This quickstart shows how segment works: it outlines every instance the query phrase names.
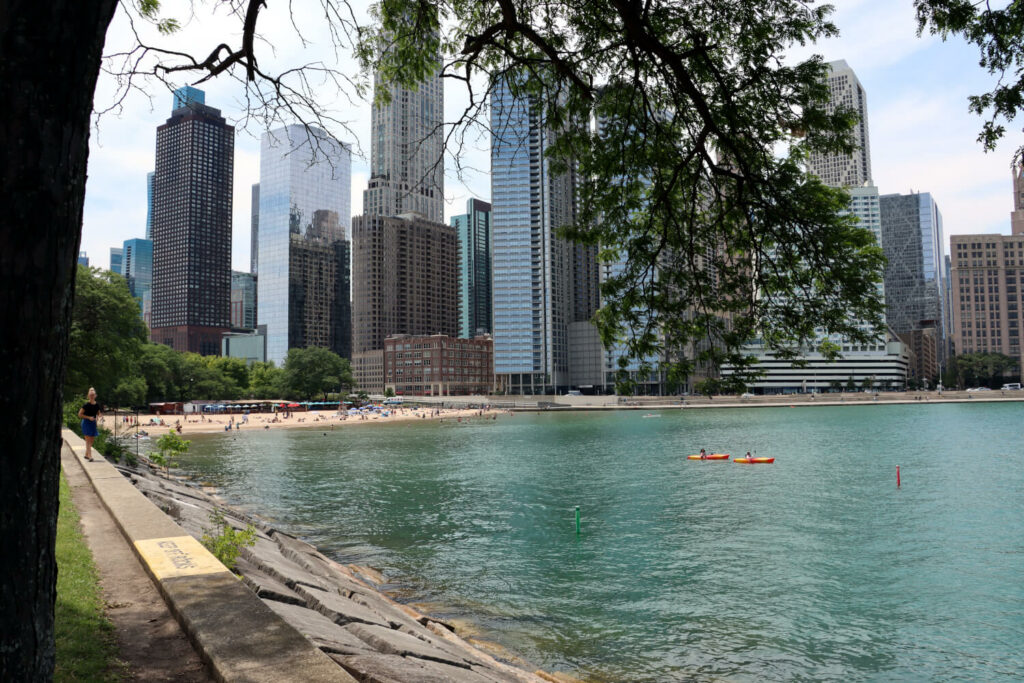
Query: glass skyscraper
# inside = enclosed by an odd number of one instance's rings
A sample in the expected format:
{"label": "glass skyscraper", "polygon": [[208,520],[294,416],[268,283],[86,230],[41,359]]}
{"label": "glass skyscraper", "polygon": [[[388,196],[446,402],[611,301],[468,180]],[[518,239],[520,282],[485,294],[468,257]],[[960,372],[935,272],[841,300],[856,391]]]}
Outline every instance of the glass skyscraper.
{"label": "glass skyscraper", "polygon": [[467,201],[467,213],[450,217],[450,224],[457,229],[459,249],[459,280],[458,337],[470,338],[479,333],[488,333],[492,332],[491,315],[491,203],[473,198]]}
{"label": "glass skyscraper", "polygon": [[574,320],[574,246],[557,235],[557,230],[575,219],[575,173],[553,174],[545,154],[555,135],[543,119],[542,102],[515,94],[507,81],[496,82],[491,94],[491,164],[493,264],[493,311],[495,374],[509,393],[549,394],[569,387],[568,324]]}
{"label": "glass skyscraper", "polygon": [[351,154],[347,146],[331,138],[322,130],[291,125],[263,134],[260,161],[257,302],[259,324],[267,329],[267,359],[282,365],[289,348],[316,346],[328,348],[344,356],[351,355],[351,321],[349,272],[350,252]]}
{"label": "glass skyscraper", "polygon": [[880,196],[882,243],[887,260],[885,273],[886,305],[886,318],[888,325],[898,332],[935,327],[940,339],[946,339],[949,330],[948,315],[945,305],[944,239],[941,214],[930,192],[905,195],[893,194]]}
{"label": "glass skyscraper", "polygon": [[231,322],[233,328],[256,329],[256,278],[252,273],[241,271],[232,271],[231,310]]}
{"label": "glass skyscraper", "polygon": [[123,248],[110,247],[110,271],[119,274],[124,274],[123,269]]}
{"label": "glass skyscraper", "polygon": [[123,273],[128,282],[129,289],[133,297],[139,300],[141,313],[144,302],[150,295],[152,284],[153,254],[153,244],[151,240],[145,239],[132,239],[124,241],[123,246],[124,257],[123,264]]}
{"label": "glass skyscraper", "polygon": [[254,275],[258,274],[259,214],[260,188],[259,183],[254,183],[251,188],[251,212],[250,261],[250,272]]}
{"label": "glass skyscraper", "polygon": [[173,92],[173,103],[172,110],[176,110],[194,104],[205,105],[205,92],[199,89],[189,86],[184,86],[177,89]]}

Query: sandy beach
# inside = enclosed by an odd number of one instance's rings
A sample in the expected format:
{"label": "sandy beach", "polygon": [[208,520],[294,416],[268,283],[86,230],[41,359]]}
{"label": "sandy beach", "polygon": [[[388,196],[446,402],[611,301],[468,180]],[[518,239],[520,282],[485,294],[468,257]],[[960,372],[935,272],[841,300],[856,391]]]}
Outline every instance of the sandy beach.
{"label": "sandy beach", "polygon": [[[301,428],[338,429],[362,425],[383,424],[429,420],[446,420],[459,421],[473,419],[499,419],[510,416],[507,410],[456,409],[427,407],[416,409],[398,407],[393,409],[355,414],[340,413],[334,410],[268,413],[198,415],[166,415],[138,414],[139,428],[152,436],[159,436],[180,426],[181,435],[219,432],[236,430],[241,431]],[[136,428],[134,422],[126,423],[122,414],[115,416],[109,413],[100,418],[100,425],[113,431],[116,420],[118,433]],[[133,421],[136,414],[131,414]]]}

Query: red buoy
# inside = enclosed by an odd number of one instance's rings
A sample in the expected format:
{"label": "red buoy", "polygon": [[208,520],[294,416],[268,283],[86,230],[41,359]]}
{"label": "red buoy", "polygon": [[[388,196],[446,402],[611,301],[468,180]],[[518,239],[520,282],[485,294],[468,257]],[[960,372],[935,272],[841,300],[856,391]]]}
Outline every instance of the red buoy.
{"label": "red buoy", "polygon": [[900,478],[900,467],[898,466],[896,467],[897,481],[897,485],[898,489],[901,485]]}

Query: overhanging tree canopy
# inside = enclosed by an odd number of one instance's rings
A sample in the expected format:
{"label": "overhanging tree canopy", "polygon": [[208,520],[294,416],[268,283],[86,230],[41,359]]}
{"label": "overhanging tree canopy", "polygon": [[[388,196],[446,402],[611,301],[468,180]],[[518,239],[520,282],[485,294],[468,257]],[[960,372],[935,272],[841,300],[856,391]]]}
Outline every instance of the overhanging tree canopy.
{"label": "overhanging tree canopy", "polygon": [[[588,178],[580,219],[568,234],[628,257],[628,278],[608,285],[612,303],[599,320],[608,338],[642,324],[629,349],[637,354],[661,342],[644,330],[669,329],[676,344],[699,333],[719,338],[727,350],[755,330],[783,349],[809,339],[815,325],[842,332],[841,310],[870,319],[880,313],[872,295],[880,257],[851,223],[834,216],[846,199],[803,175],[800,165],[810,149],[848,150],[849,113],[825,114],[820,61],[787,67],[778,58],[785,45],[833,33],[826,8],[807,0],[553,1],[521,0],[385,0],[378,16],[396,46],[377,63],[383,76],[412,82],[433,68],[434,48],[421,42],[425,36],[443,35],[444,75],[474,88],[473,104],[459,123],[478,122],[488,94],[479,81],[515,72],[528,75],[520,93],[548,98],[547,122],[565,132],[555,152],[556,160],[574,159]],[[37,680],[52,676],[55,529],[61,404],[88,153],[89,120],[106,32],[118,3],[113,0],[0,1],[0,209],[0,278],[5,284],[0,313],[0,364],[8,373],[6,390],[0,393],[0,424],[7,439],[0,463],[0,545],[0,679]],[[142,46],[107,63],[124,75],[147,72],[166,78],[234,77],[244,83],[253,118],[265,123],[343,123],[317,110],[316,79],[358,96],[368,82],[320,63],[276,73],[261,71],[257,52],[274,48],[259,39],[259,18],[265,0],[230,0],[217,4],[237,16],[241,35],[195,59],[169,46],[161,52]],[[947,24],[982,45],[990,36],[1009,46],[1013,68],[1019,71],[1022,31],[1006,24],[1020,18],[1020,1],[1014,0],[1002,24],[977,23],[981,6],[957,0],[918,0],[918,8],[979,7],[963,24]],[[340,50],[358,47],[369,66],[375,60],[378,30],[359,25],[346,2],[321,0],[322,14]],[[614,122],[606,140],[596,140],[574,122],[595,111]],[[121,6],[171,31],[156,0],[137,0]],[[1022,89],[1019,80],[1006,93],[1005,116],[1014,116]],[[710,244],[712,271],[692,258]],[[640,305],[652,308],[654,322],[630,318]],[[447,129],[456,150],[462,125]],[[723,311],[734,316],[732,328],[717,322]],[[672,273],[668,282],[653,276],[655,270]],[[690,323],[689,308],[705,316]],[[599,195],[602,177],[610,194]]]}

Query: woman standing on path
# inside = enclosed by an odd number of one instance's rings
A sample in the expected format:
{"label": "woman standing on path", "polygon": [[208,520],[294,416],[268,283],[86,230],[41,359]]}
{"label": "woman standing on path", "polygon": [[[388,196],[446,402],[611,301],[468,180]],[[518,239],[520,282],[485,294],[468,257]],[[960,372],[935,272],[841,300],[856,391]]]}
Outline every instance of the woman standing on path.
{"label": "woman standing on path", "polygon": [[96,401],[96,392],[94,388],[90,387],[88,391],[88,402],[83,405],[78,412],[78,417],[81,418],[81,429],[86,445],[86,450],[85,459],[89,461],[93,461],[92,454],[92,446],[94,439],[98,434],[97,422],[101,415],[100,405]]}

